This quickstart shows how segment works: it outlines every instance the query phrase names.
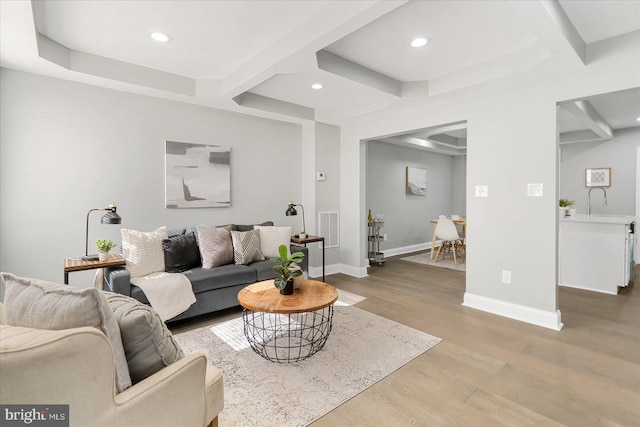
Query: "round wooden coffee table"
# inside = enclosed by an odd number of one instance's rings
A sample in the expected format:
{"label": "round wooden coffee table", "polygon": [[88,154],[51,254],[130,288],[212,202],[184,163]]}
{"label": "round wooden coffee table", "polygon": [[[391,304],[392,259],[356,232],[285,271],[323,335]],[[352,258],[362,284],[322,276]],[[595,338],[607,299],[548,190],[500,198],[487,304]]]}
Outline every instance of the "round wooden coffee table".
{"label": "round wooden coffee table", "polygon": [[241,290],[238,295],[239,304],[243,307],[244,333],[250,345],[255,352],[267,360],[278,362],[294,362],[306,359],[322,349],[328,338],[332,328],[333,304],[338,299],[338,291],[332,286],[323,282],[312,280],[304,280],[292,295],[281,295],[271,279],[250,285]]}

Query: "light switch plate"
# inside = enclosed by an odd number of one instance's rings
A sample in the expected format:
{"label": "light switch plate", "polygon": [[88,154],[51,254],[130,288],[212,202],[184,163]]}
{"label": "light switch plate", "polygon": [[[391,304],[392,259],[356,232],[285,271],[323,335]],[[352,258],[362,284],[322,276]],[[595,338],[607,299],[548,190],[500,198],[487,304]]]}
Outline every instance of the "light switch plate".
{"label": "light switch plate", "polygon": [[543,197],[543,184],[541,183],[529,183],[527,186],[527,196],[530,197]]}
{"label": "light switch plate", "polygon": [[488,186],[486,185],[476,185],[475,188],[475,197],[488,197]]}

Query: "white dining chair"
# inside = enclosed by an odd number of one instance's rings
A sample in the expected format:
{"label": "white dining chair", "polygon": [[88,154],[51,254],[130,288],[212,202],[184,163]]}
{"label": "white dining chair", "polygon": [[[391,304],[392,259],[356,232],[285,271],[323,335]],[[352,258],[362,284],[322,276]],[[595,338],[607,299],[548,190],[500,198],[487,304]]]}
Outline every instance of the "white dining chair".
{"label": "white dining chair", "polygon": [[464,261],[464,244],[461,239],[456,227],[452,220],[443,215],[440,215],[436,226],[436,238],[442,241],[439,247],[435,259],[436,263],[441,252],[444,247],[445,251],[443,254],[443,259],[444,259],[446,248],[450,248],[454,259],[454,264],[457,265],[457,256],[459,253]]}

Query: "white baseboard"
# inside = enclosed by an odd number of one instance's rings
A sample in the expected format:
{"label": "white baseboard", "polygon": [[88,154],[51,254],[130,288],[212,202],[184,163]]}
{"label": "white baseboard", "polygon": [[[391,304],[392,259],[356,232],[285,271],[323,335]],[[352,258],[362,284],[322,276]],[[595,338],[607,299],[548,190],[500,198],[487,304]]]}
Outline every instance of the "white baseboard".
{"label": "white baseboard", "polygon": [[[342,264],[333,264],[331,265],[325,265],[325,276],[333,274],[342,273],[353,277],[360,278],[367,276],[367,267],[359,268]],[[322,278],[322,266],[318,267],[309,267],[309,277],[316,279]]]}
{"label": "white baseboard", "polygon": [[[389,249],[383,249],[384,256],[394,256],[421,251],[423,250],[427,250],[431,248],[431,241],[423,243],[401,247]],[[436,245],[437,247],[440,241],[436,241]]]}
{"label": "white baseboard", "polygon": [[464,300],[462,305],[468,307],[491,313],[558,331],[562,329],[561,314],[559,310],[555,312],[550,312],[529,307],[494,299],[472,294],[466,292],[464,296]]}

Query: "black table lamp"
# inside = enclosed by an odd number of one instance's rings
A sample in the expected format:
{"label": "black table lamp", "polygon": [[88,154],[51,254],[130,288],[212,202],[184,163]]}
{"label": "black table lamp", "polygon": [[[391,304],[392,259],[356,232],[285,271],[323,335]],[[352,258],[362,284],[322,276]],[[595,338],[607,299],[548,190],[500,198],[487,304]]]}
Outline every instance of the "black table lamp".
{"label": "black table lamp", "polygon": [[92,209],[87,213],[86,228],[85,255],[82,259],[86,261],[98,260],[98,255],[88,255],[88,237],[89,221],[90,213],[94,211],[108,211],[101,217],[101,224],[121,224],[121,217],[117,213],[117,207],[114,202],[105,208],[98,208]]}
{"label": "black table lamp", "polygon": [[[304,208],[302,204],[294,204],[291,200],[288,204],[288,207],[285,213],[287,217],[288,216],[296,216],[297,212],[294,206],[299,206],[302,208],[303,220],[303,229],[302,233],[306,233],[306,228],[305,219]],[[298,234],[295,235],[298,236]]]}

